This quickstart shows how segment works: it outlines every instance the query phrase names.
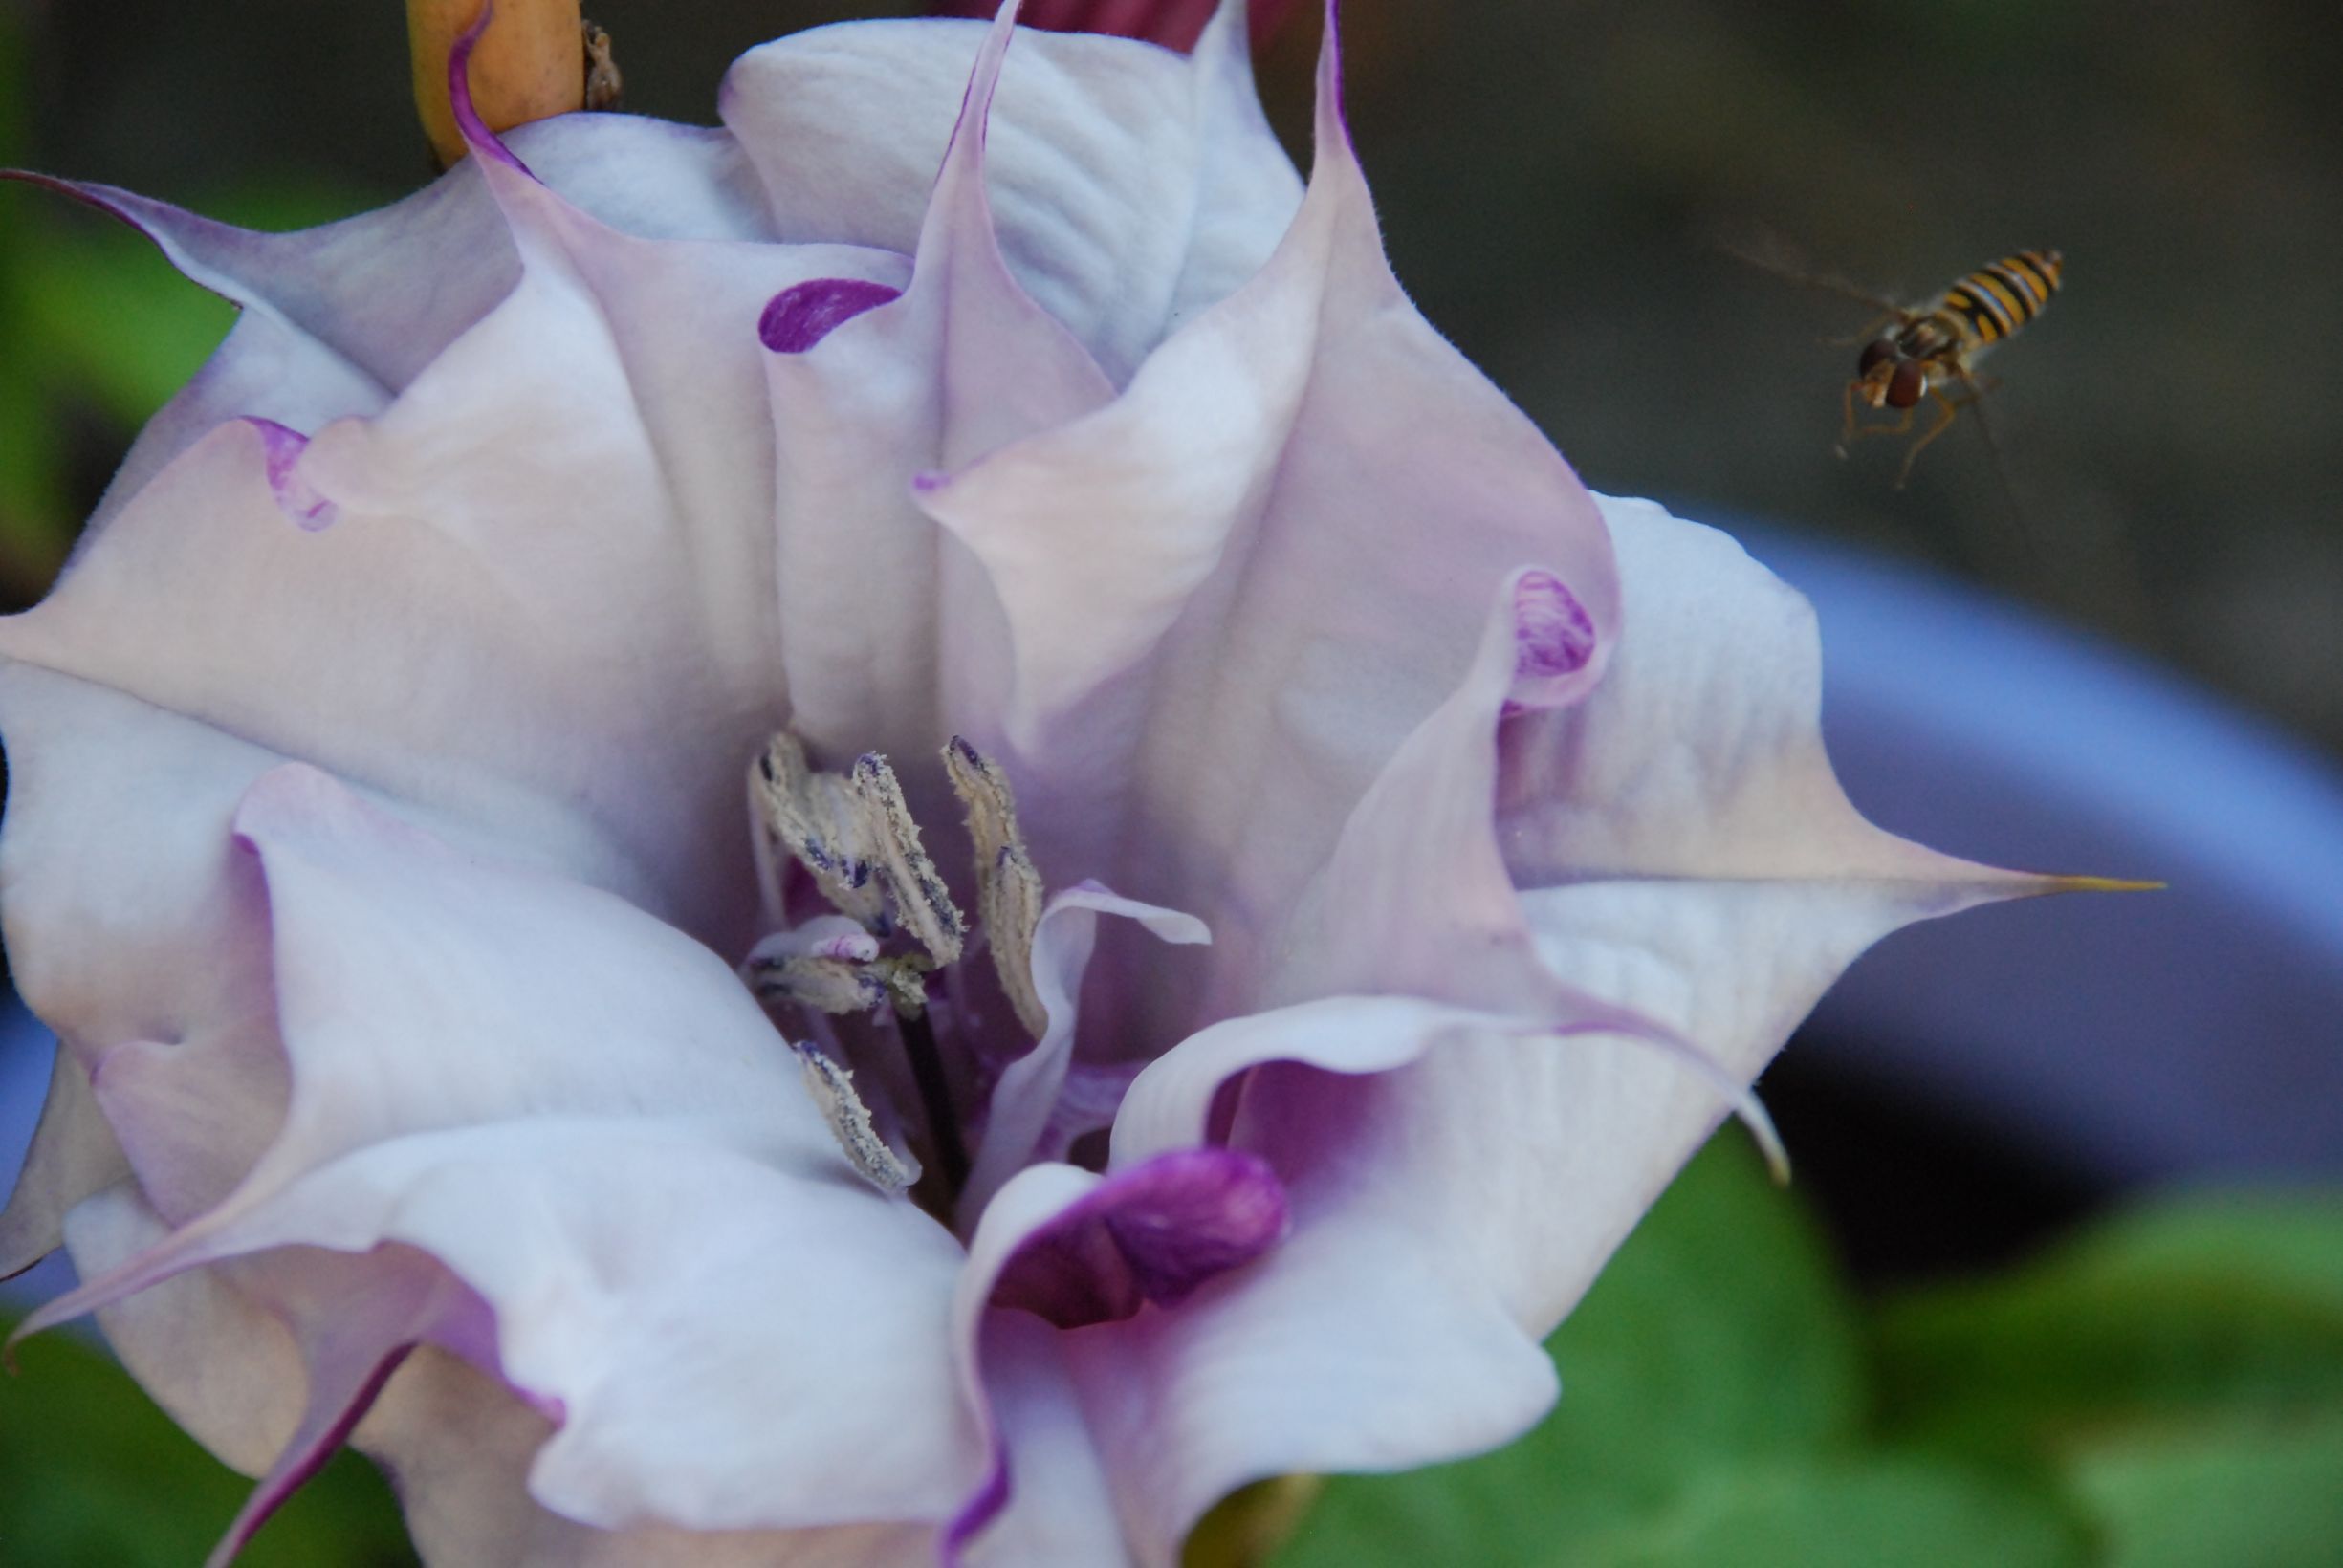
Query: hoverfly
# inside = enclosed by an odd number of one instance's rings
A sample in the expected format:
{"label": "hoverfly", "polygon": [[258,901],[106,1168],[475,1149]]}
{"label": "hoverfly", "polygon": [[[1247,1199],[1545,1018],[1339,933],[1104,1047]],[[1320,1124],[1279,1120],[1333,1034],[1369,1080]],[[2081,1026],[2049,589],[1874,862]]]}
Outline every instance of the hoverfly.
{"label": "hoverfly", "polygon": [[[1735,257],[1789,281],[1866,303],[1882,316],[1851,343],[1862,343],[1855,373],[1844,390],[1840,456],[1854,440],[1872,434],[1910,434],[1922,397],[1933,399],[1938,410],[1933,423],[1907,449],[1895,485],[1903,488],[1920,452],[1950,427],[1961,407],[1978,406],[1979,424],[2001,469],[2000,451],[1980,402],[1990,384],[1978,377],[1975,364],[1994,345],[2021,330],[2040,314],[2062,284],[2063,257],[2056,250],[2016,251],[1967,273],[1922,305],[1906,306],[1863,291],[1831,276],[1810,273],[1736,246],[1726,248]],[[1872,410],[1894,409],[1902,414],[1894,423],[1859,424],[1857,403]]]}

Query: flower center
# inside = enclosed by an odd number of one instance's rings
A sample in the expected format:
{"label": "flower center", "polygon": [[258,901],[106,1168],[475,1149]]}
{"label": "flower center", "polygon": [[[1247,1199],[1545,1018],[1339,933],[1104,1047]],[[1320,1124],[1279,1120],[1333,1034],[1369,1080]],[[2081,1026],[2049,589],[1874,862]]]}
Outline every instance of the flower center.
{"label": "flower center", "polygon": [[[937,1039],[939,1014],[964,1037],[972,1033],[963,976],[950,972],[979,945],[991,954],[993,974],[1022,1029],[1038,1040],[1047,1020],[1031,976],[1031,948],[1043,904],[1042,885],[1018,831],[1013,791],[1003,772],[957,736],[943,751],[944,773],[962,806],[974,849],[977,920],[965,917],[931,859],[888,759],[865,752],[843,773],[816,771],[797,736],[782,731],[752,767],[748,786],[756,816],[758,862],[768,909],[777,927],[750,953],[743,974],[768,1007],[794,1013],[802,1023],[799,1056],[809,1088],[856,1170],[886,1190],[909,1190],[922,1205],[948,1221],[971,1169],[959,1109],[976,1093],[977,1052],[963,1049],[948,1059]],[[894,1050],[881,1056],[875,1048],[891,1033]],[[916,1125],[898,1108],[916,1100]]]}

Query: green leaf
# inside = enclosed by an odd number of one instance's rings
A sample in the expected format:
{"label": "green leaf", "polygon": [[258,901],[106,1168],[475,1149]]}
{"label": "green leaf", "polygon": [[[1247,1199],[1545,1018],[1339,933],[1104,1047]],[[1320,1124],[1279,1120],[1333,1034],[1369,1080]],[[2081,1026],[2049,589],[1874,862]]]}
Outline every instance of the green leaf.
{"label": "green leaf", "polygon": [[143,237],[120,225],[78,219],[42,224],[21,246],[14,258],[20,319],[30,324],[27,356],[44,364],[54,380],[70,380],[128,432],[142,425],[203,363],[234,321],[236,307],[182,278]]}
{"label": "green leaf", "polygon": [[[20,1348],[21,1375],[0,1384],[0,1560],[31,1568],[85,1563],[119,1568],[185,1568],[203,1559],[235,1515],[252,1483],[226,1469],[176,1427],[111,1360],[68,1333],[43,1336]],[[238,1560],[240,1568],[402,1568],[416,1561],[386,1487],[366,1461],[345,1452],[319,1473],[267,1525]]]}
{"label": "green leaf", "polygon": [[2343,1199],[2244,1193],[2171,1199],[2134,1210],[2009,1277],[1911,1294],[1880,1313],[1877,1336],[1884,1423],[1900,1437],[2014,1465],[2048,1460],[2128,1431],[2288,1420],[2343,1409]]}
{"label": "green leaf", "polygon": [[1702,1472],[1675,1504],[1640,1529],[1621,1531],[1544,1560],[1555,1568],[2078,1568],[2089,1560],[2085,1532],[2053,1500],[2028,1489],[1944,1465],[1906,1457],[1718,1468]]}
{"label": "green leaf", "polygon": [[2328,1568],[2343,1557],[2343,1412],[2323,1419],[2274,1429],[2174,1433],[2113,1442],[2079,1456],[2072,1470],[2074,1489],[2095,1518],[2109,1568]]}
{"label": "green leaf", "polygon": [[1565,1384],[1558,1410],[1522,1442],[1480,1458],[1393,1477],[1337,1477],[1282,1555],[1279,1568],[1331,1568],[1367,1562],[1540,1563],[1563,1547],[1633,1525],[1669,1506],[1702,1473],[1732,1461],[1819,1453],[1852,1440],[1863,1409],[1859,1350],[1850,1303],[1832,1272],[1817,1230],[1790,1195],[1774,1188],[1747,1146],[1731,1138],[1711,1142],[1621,1249],[1580,1307],[1548,1342]]}

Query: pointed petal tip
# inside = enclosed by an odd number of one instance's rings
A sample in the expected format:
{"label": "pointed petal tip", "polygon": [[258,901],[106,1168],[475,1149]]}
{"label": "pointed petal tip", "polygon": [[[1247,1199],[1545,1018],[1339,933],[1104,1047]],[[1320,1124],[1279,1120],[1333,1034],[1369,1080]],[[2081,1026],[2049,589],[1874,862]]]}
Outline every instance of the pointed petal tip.
{"label": "pointed petal tip", "polygon": [[470,81],[470,61],[496,14],[493,0],[483,0],[474,20],[458,36],[450,50],[448,62],[449,102],[460,136],[468,149],[485,163],[495,163],[534,179],[525,164],[506,147],[478,113]]}
{"label": "pointed petal tip", "polygon": [[2159,880],[2133,880],[2083,875],[2051,877],[2045,878],[2045,893],[2094,892],[2103,893],[2150,892],[2166,890],[2169,884]]}

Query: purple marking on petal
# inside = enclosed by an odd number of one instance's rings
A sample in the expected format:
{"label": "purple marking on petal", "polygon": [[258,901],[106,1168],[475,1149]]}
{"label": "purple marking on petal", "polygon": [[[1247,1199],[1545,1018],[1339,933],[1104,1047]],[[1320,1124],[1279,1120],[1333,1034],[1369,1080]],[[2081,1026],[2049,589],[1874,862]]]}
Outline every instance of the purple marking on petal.
{"label": "purple marking on petal", "polygon": [[534,175],[479,117],[470,90],[468,68],[471,54],[493,20],[494,11],[493,0],[484,0],[477,18],[454,42],[449,59],[449,82],[451,109],[460,134],[476,156],[501,163],[534,179]]}
{"label": "purple marking on petal", "polygon": [[1010,1458],[1005,1439],[996,1426],[990,1446],[996,1459],[984,1481],[948,1524],[939,1546],[940,1568],[959,1568],[964,1547],[1003,1513],[1014,1491]]}
{"label": "purple marking on petal", "polygon": [[276,422],[257,417],[248,417],[246,423],[257,430],[262,439],[266,475],[275,500],[288,518],[300,528],[316,533],[331,525],[339,514],[336,504],[317,490],[298,471],[298,463],[309,438]]}
{"label": "purple marking on petal", "polygon": [[799,283],[772,297],[759,318],[759,338],[766,348],[776,353],[796,354],[807,352],[846,320],[899,297],[901,290],[885,284],[851,278],[825,278]]}
{"label": "purple marking on petal", "polygon": [[207,1562],[206,1568],[228,1564],[290,1497],[332,1459],[377,1401],[389,1379],[414,1349],[412,1343],[390,1347],[371,1368],[345,1405],[330,1413],[312,1409],[276,1466],[261,1480]]}
{"label": "purple marking on petal", "polygon": [[1591,618],[1568,588],[1551,572],[1532,570],[1522,573],[1515,584],[1514,604],[1517,660],[1513,691],[1504,705],[1505,716],[1551,706],[1541,687],[1585,669],[1595,650],[1597,636]]}
{"label": "purple marking on petal", "polygon": [[995,1282],[992,1305],[1024,1309],[1063,1329],[1128,1318],[1147,1304],[1173,1306],[1215,1276],[1251,1262],[1282,1239],[1290,1223],[1283,1187],[1268,1165],[1253,1154],[1222,1148],[1198,1148],[1164,1153],[1109,1178],[1019,1244]]}

